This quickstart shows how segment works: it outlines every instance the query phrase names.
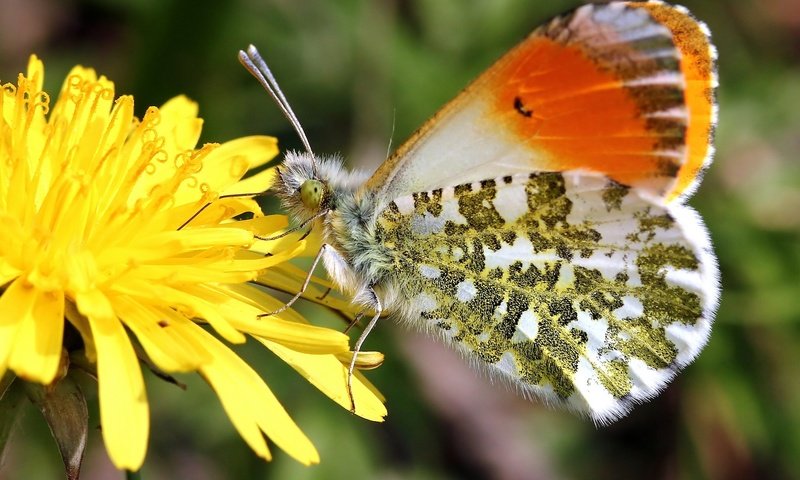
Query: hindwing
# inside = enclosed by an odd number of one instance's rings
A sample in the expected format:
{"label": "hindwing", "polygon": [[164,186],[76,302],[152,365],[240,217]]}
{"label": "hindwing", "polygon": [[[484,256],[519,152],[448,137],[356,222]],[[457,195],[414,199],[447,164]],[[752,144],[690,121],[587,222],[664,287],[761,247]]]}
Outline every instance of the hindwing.
{"label": "hindwing", "polygon": [[378,215],[376,236],[391,264],[387,269],[406,304],[401,306],[402,316],[417,327],[435,331],[467,355],[527,393],[589,414],[598,422],[607,422],[624,414],[633,402],[651,397],[665,386],[676,370],[693,360],[707,340],[718,293],[716,263],[703,225],[692,210],[679,204],[666,205],[602,175],[583,172],[549,172],[515,175],[417,193],[395,199]]}

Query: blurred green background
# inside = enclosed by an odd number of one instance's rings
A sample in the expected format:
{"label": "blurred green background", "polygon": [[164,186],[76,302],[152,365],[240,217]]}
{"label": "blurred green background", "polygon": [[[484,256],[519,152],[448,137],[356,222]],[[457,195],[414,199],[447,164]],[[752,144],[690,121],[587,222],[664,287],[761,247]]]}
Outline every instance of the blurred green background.
{"label": "blurred green background", "polygon": [[[385,365],[368,375],[388,398],[389,417],[383,425],[366,422],[337,407],[261,347],[247,345],[239,351],[254,364],[321,452],[322,465],[305,469],[276,449],[273,463],[260,462],[237,435],[210,389],[194,375],[180,378],[190,386],[186,392],[147,375],[152,420],[150,448],[142,474],[144,479],[311,478],[509,478],[800,478],[800,161],[800,3],[796,0],[688,0],[683,3],[710,26],[720,53],[720,117],[716,160],[691,203],[702,213],[713,237],[722,270],[722,302],[707,350],[661,396],[612,426],[596,429],[591,422],[524,401],[469,370],[455,354],[416,334],[386,322],[369,338],[367,348],[387,353]],[[72,64],[91,66],[115,80],[118,92],[135,94],[138,114],[182,92],[198,101],[205,122],[203,141],[223,141],[244,135],[268,133],[279,137],[282,148],[301,148],[298,140],[271,100],[237,62],[236,51],[253,42],[267,58],[305,128],[317,154],[341,152],[352,166],[372,169],[384,159],[390,139],[395,146],[502,53],[548,17],[580,4],[573,0],[340,0],[239,0],[220,2],[141,0],[0,0],[0,81],[14,81],[34,51],[46,61],[46,88],[54,94]],[[31,408],[18,429],[0,478],[59,478],[63,472],[57,450],[40,416]],[[94,429],[84,468],[85,479],[121,478],[106,458],[98,430]],[[342,326],[319,307],[305,304],[298,308],[312,320]]]}

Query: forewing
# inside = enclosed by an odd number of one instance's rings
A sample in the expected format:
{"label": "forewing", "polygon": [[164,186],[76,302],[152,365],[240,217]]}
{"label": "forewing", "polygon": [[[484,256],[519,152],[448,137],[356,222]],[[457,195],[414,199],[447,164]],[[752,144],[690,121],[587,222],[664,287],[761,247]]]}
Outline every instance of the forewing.
{"label": "forewing", "polygon": [[381,198],[390,199],[443,186],[451,186],[497,176],[536,171],[560,171],[583,169],[605,174],[621,184],[636,187],[658,198],[670,200],[691,191],[700,171],[711,159],[710,139],[715,118],[714,91],[716,84],[713,49],[705,26],[691,17],[685,9],[656,2],[614,2],[602,5],[586,5],[550,21],[515,47],[440,111],[379,168],[367,184],[369,190],[382,192]]}
{"label": "forewing", "polygon": [[624,414],[634,402],[649,398],[663,388],[676,371],[691,361],[706,343],[718,294],[717,267],[704,226],[692,210],[675,202],[666,206],[605,176],[583,172],[518,174],[394,199],[378,218],[376,235],[392,265],[387,266],[399,291],[401,315],[418,327],[438,332],[449,342],[497,376],[508,380],[525,393],[590,414],[596,421],[607,422]]}

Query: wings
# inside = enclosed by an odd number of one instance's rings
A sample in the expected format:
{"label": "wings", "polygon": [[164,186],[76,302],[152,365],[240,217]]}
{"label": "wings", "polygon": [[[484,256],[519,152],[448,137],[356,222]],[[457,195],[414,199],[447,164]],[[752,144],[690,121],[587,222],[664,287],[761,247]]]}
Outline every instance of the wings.
{"label": "wings", "polygon": [[705,229],[694,211],[678,203],[666,204],[599,174],[573,172],[514,175],[400,197],[389,203],[378,217],[375,236],[389,262],[384,268],[403,302],[400,316],[417,327],[435,331],[494,375],[512,383],[522,392],[590,414],[597,422],[607,422],[623,415],[634,403],[655,395],[681,367],[690,362],[706,343],[718,297],[717,266]]}
{"label": "wings", "polygon": [[691,17],[685,9],[654,2],[614,2],[603,5],[585,5],[539,28],[497,62],[462,93],[440,111],[376,171],[365,187],[386,199],[493,177],[535,171],[587,170],[601,173],[618,182],[667,201],[690,194],[702,169],[711,161],[710,139],[715,120],[714,90],[716,86],[715,53],[705,26]]}

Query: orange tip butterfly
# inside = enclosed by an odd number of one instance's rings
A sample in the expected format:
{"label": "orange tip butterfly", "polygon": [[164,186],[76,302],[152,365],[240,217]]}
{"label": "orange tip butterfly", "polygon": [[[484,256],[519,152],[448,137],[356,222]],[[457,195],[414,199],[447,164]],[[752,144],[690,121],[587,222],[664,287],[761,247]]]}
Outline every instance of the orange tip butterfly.
{"label": "orange tip butterfly", "polygon": [[252,46],[239,58],[270,92],[298,132],[308,151],[286,153],[273,190],[298,223],[321,228],[324,243],[313,265],[322,260],[332,280],[358,304],[375,312],[355,346],[356,352],[383,313],[440,338],[493,377],[507,381],[522,394],[589,415],[595,422],[606,423],[625,415],[634,404],[653,397],[700,352],[708,338],[719,295],[718,268],[706,228],[696,212],[684,204],[710,162],[715,121],[716,55],[707,27],[681,7],[650,1],[585,5],[551,20],[531,33],[428,121],[371,175],[345,171],[337,160],[315,156],[297,119],[265,63]]}

